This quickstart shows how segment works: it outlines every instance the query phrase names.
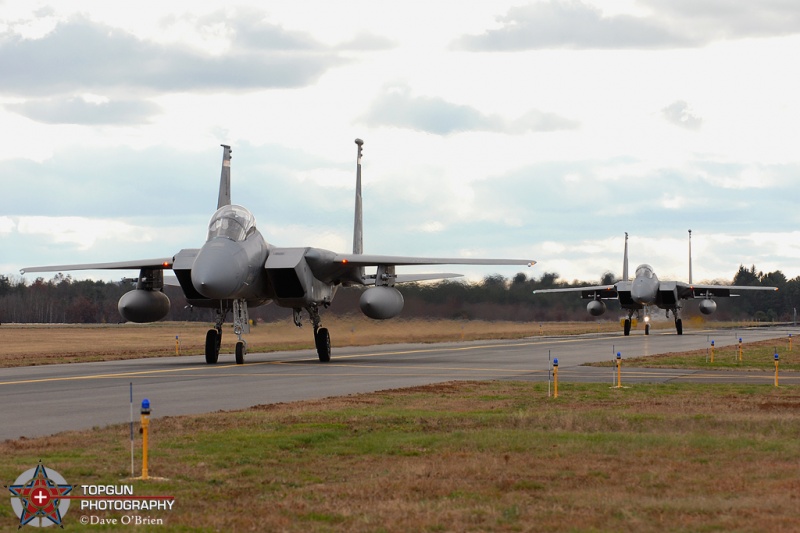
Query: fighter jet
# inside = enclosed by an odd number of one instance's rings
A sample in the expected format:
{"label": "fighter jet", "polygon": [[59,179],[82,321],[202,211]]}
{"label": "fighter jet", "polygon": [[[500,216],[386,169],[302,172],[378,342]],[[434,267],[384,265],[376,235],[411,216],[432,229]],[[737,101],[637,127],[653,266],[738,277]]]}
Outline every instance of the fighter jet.
{"label": "fighter jet", "polygon": [[[224,144],[217,208],[209,223],[206,243],[199,248],[185,249],[170,257],[119,262],[44,266],[23,268],[20,273],[107,269],[140,270],[135,289],[121,296],[117,308],[125,320],[141,323],[158,321],[166,316],[170,308],[170,301],[164,293],[164,270],[171,269],[188,303],[193,306],[215,309],[215,325],[205,336],[205,359],[208,364],[218,363],[223,325],[230,312],[238,340],[235,347],[235,362],[242,365],[248,349],[242,334],[249,333],[249,308],[275,302],[278,306],[293,309],[294,324],[302,327],[302,310],[306,311],[313,326],[316,349],[320,362],[329,362],[331,355],[330,331],[321,325],[320,309],[330,305],[338,288],[344,286],[367,286],[360,298],[360,310],[372,319],[386,319],[398,316],[404,305],[403,295],[395,288],[395,283],[450,278],[459,274],[396,274],[396,267],[411,265],[467,264],[476,265],[533,265],[536,261],[525,259],[433,258],[371,255],[363,254],[363,232],[361,178],[362,140],[356,139],[357,155],[353,253],[338,253],[314,247],[279,247],[269,244],[257,229],[255,217],[247,208],[231,203],[231,147]],[[375,273],[367,274],[366,267],[375,267]]]}
{"label": "fighter jet", "polygon": [[681,314],[682,300],[699,299],[699,311],[705,315],[709,315],[715,312],[717,304],[711,297],[727,297],[736,296],[731,290],[779,290],[775,287],[715,285],[693,284],[692,279],[691,238],[691,230],[689,230],[689,283],[673,281],[660,281],[651,266],[647,263],[636,267],[634,281],[629,281],[628,264],[628,233],[625,234],[622,281],[610,285],[536,290],[534,294],[565,292],[581,292],[581,298],[591,300],[587,305],[587,310],[591,316],[601,316],[607,310],[603,299],[617,299],[628,315],[624,320],[623,329],[625,337],[630,334],[634,314],[641,319],[644,312],[646,336],[651,332],[647,308],[654,305],[666,311],[667,319],[672,311],[677,334],[682,336],[683,330]]}

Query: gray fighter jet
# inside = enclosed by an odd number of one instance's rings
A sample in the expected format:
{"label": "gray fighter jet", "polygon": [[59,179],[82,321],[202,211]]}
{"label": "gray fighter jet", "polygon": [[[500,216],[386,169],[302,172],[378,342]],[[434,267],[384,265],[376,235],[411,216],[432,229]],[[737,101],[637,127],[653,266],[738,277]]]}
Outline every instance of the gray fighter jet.
{"label": "gray fighter jet", "polygon": [[[396,283],[455,277],[459,274],[430,274],[402,275],[396,273],[396,266],[455,264],[488,265],[533,265],[536,261],[515,259],[432,258],[371,255],[363,254],[361,175],[362,140],[356,138],[357,152],[353,254],[345,254],[312,247],[285,248],[270,245],[257,230],[255,216],[246,208],[231,203],[230,184],[231,147],[224,144],[217,210],[210,220],[206,243],[199,249],[183,249],[172,257],[107,263],[60,265],[23,268],[20,273],[105,269],[140,269],[135,289],[123,295],[118,304],[119,313],[127,320],[140,323],[158,321],[168,314],[171,302],[163,292],[165,269],[172,269],[189,305],[213,308],[216,313],[215,325],[206,334],[205,357],[207,364],[216,364],[219,355],[223,324],[230,312],[238,341],[235,348],[235,362],[243,363],[247,348],[242,335],[249,332],[248,308],[263,305],[273,301],[279,306],[293,309],[295,325],[302,326],[301,310],[306,311],[313,325],[314,337],[319,361],[330,361],[331,345],[328,329],[321,326],[320,309],[330,305],[338,288],[342,286],[368,286],[360,297],[360,308],[365,315],[374,319],[386,319],[398,316],[404,305],[403,295],[394,287]],[[365,274],[366,267],[376,267],[375,274]]]}
{"label": "gray fighter jet", "polygon": [[715,285],[696,284],[692,283],[691,230],[689,230],[689,283],[673,281],[660,281],[651,266],[647,264],[640,265],[636,268],[634,281],[629,281],[628,266],[628,235],[626,231],[625,238],[622,280],[611,285],[535,290],[534,294],[565,292],[581,292],[581,298],[591,300],[587,305],[587,310],[591,316],[600,316],[607,310],[603,299],[618,299],[621,307],[629,313],[623,324],[624,336],[630,334],[634,314],[641,319],[644,312],[645,334],[650,332],[649,316],[647,316],[647,308],[654,305],[665,310],[668,319],[671,311],[673,315],[677,334],[682,335],[683,331],[681,314],[682,300],[700,299],[699,310],[706,315],[714,313],[718,305],[711,297],[727,297],[736,296],[731,290],[779,290],[775,287]]}

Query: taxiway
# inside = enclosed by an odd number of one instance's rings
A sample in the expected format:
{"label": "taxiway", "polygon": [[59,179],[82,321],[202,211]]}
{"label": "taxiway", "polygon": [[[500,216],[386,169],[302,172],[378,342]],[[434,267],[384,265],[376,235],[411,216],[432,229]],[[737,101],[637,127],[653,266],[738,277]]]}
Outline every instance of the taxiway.
{"label": "taxiway", "polygon": [[[626,358],[707,348],[713,339],[718,347],[736,344],[741,336],[746,342],[797,335],[799,328],[755,328],[751,329],[690,331],[681,336],[657,331],[651,335],[594,334],[563,337],[534,337],[522,340],[334,348],[332,362],[321,364],[312,350],[248,354],[246,365],[234,365],[233,355],[221,355],[218,365],[206,365],[203,356],[165,357],[106,362],[0,369],[0,400],[4,406],[0,420],[0,440],[33,437],[112,424],[126,424],[130,416],[130,388],[132,383],[136,420],[142,398],[150,399],[153,418],[247,408],[256,405],[338,396],[455,380],[509,379],[535,381],[548,381],[553,358],[559,358],[559,381],[612,382],[612,368],[582,367],[583,363],[613,359],[617,351]],[[623,367],[623,382],[713,381],[771,383],[772,373],[637,369]],[[782,376],[782,383],[800,383],[800,376]]]}

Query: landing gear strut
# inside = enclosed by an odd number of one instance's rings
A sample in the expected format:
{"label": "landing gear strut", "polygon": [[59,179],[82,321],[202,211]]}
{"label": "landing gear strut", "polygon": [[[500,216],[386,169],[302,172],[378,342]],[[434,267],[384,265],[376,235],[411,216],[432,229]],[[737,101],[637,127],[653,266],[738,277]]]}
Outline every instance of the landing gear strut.
{"label": "landing gear strut", "polygon": [[[247,352],[247,344],[242,335],[250,332],[248,309],[246,300],[232,300],[234,333],[239,337],[235,347],[235,360],[237,364],[243,364],[245,356]],[[222,326],[225,320],[227,313],[232,309],[224,306],[229,302],[222,302],[216,312],[215,323],[214,328],[207,331],[205,346],[205,359],[207,364],[217,364],[220,350],[222,335]]]}
{"label": "landing gear strut", "polygon": [[249,316],[247,308],[247,302],[244,300],[233,300],[234,328],[234,332],[238,338],[235,348],[235,362],[238,364],[243,364],[247,349],[247,342],[242,338],[242,334],[250,332]]}
{"label": "landing gear strut", "polygon": [[[315,345],[320,362],[329,362],[331,358],[331,346],[330,335],[328,329],[321,326],[321,320],[317,305],[311,305],[306,308],[313,325]],[[294,322],[298,327],[302,327],[301,309],[295,307],[294,312]]]}

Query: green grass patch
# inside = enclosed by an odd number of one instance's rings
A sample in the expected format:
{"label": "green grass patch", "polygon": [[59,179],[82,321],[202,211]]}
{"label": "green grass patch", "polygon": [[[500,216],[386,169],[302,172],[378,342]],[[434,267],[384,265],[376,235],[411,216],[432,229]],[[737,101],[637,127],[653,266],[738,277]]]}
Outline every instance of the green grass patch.
{"label": "green grass patch", "polygon": [[[713,359],[711,347],[687,352],[662,354],[641,357],[625,358],[622,364],[628,366],[655,368],[699,369],[714,370],[740,370],[774,372],[775,368],[774,354],[779,353],[779,371],[788,371],[795,372],[800,371],[800,347],[795,340],[790,351],[787,339],[773,339],[758,342],[742,344],[741,355],[738,345],[714,348]],[[602,362],[591,363],[586,366],[611,367],[616,365],[615,361],[610,360]]]}
{"label": "green grass patch", "polygon": [[[156,419],[151,422],[150,474],[167,480],[133,482],[136,494],[167,494],[176,496],[175,511],[161,514],[168,530],[390,531],[525,531],[531,523],[544,530],[789,530],[796,524],[796,493],[800,487],[799,388],[760,385],[638,384],[619,392],[603,384],[563,384],[559,399],[547,398],[547,385],[518,382],[464,382],[253,408],[245,411]],[[116,426],[37,439],[0,442],[0,473],[6,485],[40,460],[74,484],[121,484],[129,474],[128,426]],[[8,505],[0,505],[0,529],[15,531],[18,521]],[[97,529],[79,524],[77,505],[65,517],[66,528],[77,531]]]}

